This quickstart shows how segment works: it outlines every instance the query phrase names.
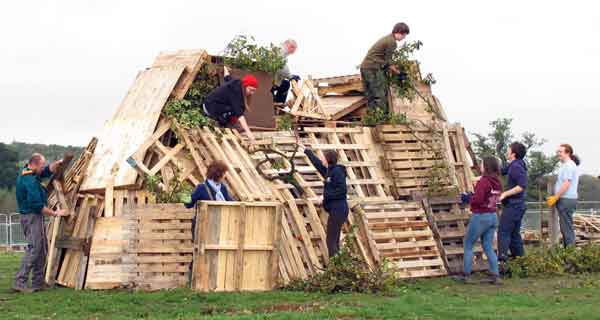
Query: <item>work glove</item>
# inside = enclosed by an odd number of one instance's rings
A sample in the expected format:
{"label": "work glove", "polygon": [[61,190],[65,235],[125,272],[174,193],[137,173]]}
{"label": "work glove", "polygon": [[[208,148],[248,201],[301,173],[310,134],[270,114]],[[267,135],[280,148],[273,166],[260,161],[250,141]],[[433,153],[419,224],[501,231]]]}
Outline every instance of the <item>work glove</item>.
{"label": "work glove", "polygon": [[292,75],[289,79],[290,81],[294,80],[298,82],[299,81],[301,80],[300,76],[296,75]]}
{"label": "work glove", "polygon": [[474,193],[469,192],[467,193],[461,193],[461,204],[465,205],[470,203],[471,198],[473,194]]}
{"label": "work glove", "polygon": [[551,196],[550,196],[546,199],[546,203],[548,207],[553,207],[555,205],[559,198],[553,195]]}

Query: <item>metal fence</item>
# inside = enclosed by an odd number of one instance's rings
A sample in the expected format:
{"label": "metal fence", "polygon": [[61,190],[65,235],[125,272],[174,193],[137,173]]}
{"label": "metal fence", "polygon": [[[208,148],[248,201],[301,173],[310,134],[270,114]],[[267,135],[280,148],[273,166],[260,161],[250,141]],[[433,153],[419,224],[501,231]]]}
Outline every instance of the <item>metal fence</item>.
{"label": "metal fence", "polygon": [[[547,207],[545,203],[533,202],[527,202],[527,210],[524,216],[522,226],[523,229],[534,230],[540,230],[541,224],[541,216],[546,222],[549,220],[551,213],[550,209]],[[600,215],[600,201],[579,201],[577,205],[577,209],[576,213],[582,214],[593,215]]]}
{"label": "metal fence", "polygon": [[25,238],[23,232],[20,222],[20,215],[17,213],[4,213],[0,215],[0,246],[17,246],[24,245],[27,243]]}

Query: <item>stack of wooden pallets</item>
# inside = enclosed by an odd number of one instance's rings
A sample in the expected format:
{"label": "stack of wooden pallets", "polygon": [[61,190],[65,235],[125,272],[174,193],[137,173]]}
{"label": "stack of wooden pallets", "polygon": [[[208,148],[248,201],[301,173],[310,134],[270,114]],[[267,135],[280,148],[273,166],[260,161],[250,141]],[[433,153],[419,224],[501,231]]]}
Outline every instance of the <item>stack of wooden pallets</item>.
{"label": "stack of wooden pallets", "polygon": [[[69,287],[97,289],[132,287],[151,290],[184,287],[192,277],[194,289],[206,291],[265,290],[296,278],[305,279],[322,271],[328,259],[325,230],[327,215],[322,206],[323,178],[304,154],[297,152],[297,144],[302,143],[320,155],[326,150],[336,150],[348,173],[349,199],[352,209],[349,232],[356,232],[355,248],[371,267],[389,259],[398,277],[405,278],[443,275],[455,271],[458,265],[460,241],[469,212],[458,210],[453,204],[437,203],[423,207],[412,198],[412,192],[426,192],[425,173],[437,162],[450,168],[444,184],[449,189],[464,191],[472,188],[469,159],[461,126],[438,122],[416,128],[407,126],[382,126],[375,128],[320,123],[314,126],[303,124],[298,132],[278,131],[257,133],[257,144],[251,149],[237,130],[202,127],[187,129],[164,117],[161,112],[167,100],[184,97],[201,66],[209,60],[203,49],[160,54],[152,67],[141,72],[112,119],[107,122],[99,140],[90,144],[88,150],[65,176],[64,186],[52,194],[52,206],[67,207],[73,215],[63,221],[57,217],[49,231],[51,250],[48,279]],[[197,213],[181,204],[155,204],[157,199],[143,187],[149,176],[160,178],[166,191],[174,180],[194,186],[205,181],[208,165],[215,160],[225,161],[229,169],[224,181],[236,203],[203,206]],[[352,106],[328,113],[321,86],[309,81],[292,89],[297,98],[294,110],[300,118],[310,118],[314,113],[323,115],[315,119],[331,121],[363,102],[348,94],[359,87],[353,77],[331,85],[330,89],[341,90],[344,101],[354,101]],[[421,139],[440,148],[441,152],[432,152]],[[194,232],[191,223],[193,216],[199,219]],[[190,275],[190,263],[195,265]]]}

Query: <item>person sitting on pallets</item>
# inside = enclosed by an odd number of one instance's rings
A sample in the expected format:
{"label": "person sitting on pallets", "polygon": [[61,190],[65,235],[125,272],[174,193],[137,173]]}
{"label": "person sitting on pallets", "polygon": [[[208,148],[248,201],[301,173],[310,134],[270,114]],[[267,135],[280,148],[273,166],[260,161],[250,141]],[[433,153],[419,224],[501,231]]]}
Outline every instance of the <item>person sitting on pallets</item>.
{"label": "person sitting on pallets", "polygon": [[203,102],[203,112],[210,118],[214,120],[222,127],[230,127],[239,123],[252,144],[256,140],[250,129],[244,116],[245,111],[250,110],[251,98],[255,93],[258,88],[258,81],[253,75],[249,74],[240,79],[231,78],[228,68],[224,66],[224,83],[210,92]]}
{"label": "person sitting on pallets", "polygon": [[300,146],[311,162],[325,180],[324,182],[323,203],[323,207],[329,215],[327,223],[326,240],[330,259],[338,252],[342,226],[348,220],[349,209],[347,199],[347,187],[346,180],[347,174],[345,166],[337,164],[338,156],[334,150],[328,150],[324,151],[324,159],[320,159],[314,154],[312,150]]}
{"label": "person sitting on pallets", "polygon": [[280,49],[283,56],[285,60],[285,64],[283,68],[277,72],[276,77],[281,80],[279,85],[275,85],[271,88],[271,92],[273,96],[274,103],[285,103],[287,99],[288,92],[290,88],[290,81],[300,81],[300,76],[292,74],[289,67],[287,63],[287,56],[294,54],[298,47],[296,41],[292,39],[288,39],[282,43]]}

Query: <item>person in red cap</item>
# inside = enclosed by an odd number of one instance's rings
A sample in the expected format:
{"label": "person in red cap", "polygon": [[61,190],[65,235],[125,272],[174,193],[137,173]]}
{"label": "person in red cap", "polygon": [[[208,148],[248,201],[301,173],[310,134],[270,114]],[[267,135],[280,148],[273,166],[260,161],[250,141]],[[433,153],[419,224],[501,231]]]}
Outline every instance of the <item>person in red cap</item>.
{"label": "person in red cap", "polygon": [[254,143],[255,139],[250,129],[244,116],[245,111],[250,110],[251,98],[255,93],[258,87],[258,81],[253,75],[249,74],[244,76],[241,80],[232,78],[227,67],[224,67],[224,83],[220,86],[212,91],[204,100],[203,105],[203,110],[206,115],[217,122],[223,127],[231,127],[239,123],[248,137],[251,143]]}

